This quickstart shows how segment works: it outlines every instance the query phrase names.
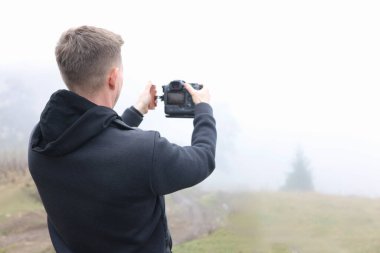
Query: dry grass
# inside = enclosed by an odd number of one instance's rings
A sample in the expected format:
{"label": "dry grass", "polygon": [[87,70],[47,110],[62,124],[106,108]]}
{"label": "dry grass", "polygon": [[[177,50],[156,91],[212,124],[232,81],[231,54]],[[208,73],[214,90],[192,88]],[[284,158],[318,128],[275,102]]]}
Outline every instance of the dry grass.
{"label": "dry grass", "polygon": [[173,252],[177,253],[206,252],[220,253],[224,252],[257,253],[380,253],[380,200],[354,197],[329,196],[310,193],[255,193],[236,195],[240,199],[235,199],[235,204],[239,204],[240,209],[230,215],[227,226],[206,237],[177,246]]}
{"label": "dry grass", "polygon": [[22,179],[26,176],[28,172],[27,161],[27,155],[25,150],[20,148],[14,148],[10,149],[5,149],[0,150],[0,184],[13,183],[17,181],[21,178]]}
{"label": "dry grass", "polygon": [[[171,216],[173,235],[179,239],[179,232],[191,232],[190,236],[184,234],[183,238],[199,238],[194,240],[177,245],[174,249],[175,253],[209,252],[214,253],[354,253],[380,253],[380,199],[375,199],[352,197],[331,196],[312,193],[236,193],[232,194],[216,193],[204,193],[197,191],[186,191],[168,198],[168,211]],[[35,253],[52,252],[51,245],[46,229],[46,218],[41,204],[38,199],[34,185],[27,175],[11,183],[0,185],[0,253]],[[223,217],[221,221],[216,217]]]}

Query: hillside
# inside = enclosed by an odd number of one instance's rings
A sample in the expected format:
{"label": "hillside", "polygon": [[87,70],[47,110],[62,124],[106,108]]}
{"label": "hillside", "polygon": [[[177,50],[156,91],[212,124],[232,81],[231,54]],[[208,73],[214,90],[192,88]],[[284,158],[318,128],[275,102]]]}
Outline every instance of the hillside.
{"label": "hillside", "polygon": [[[46,215],[37,193],[34,184],[26,174],[25,178],[19,178],[13,182],[0,185],[0,253],[49,253],[53,252],[46,225]],[[173,235],[173,242],[176,244],[195,239],[203,235],[210,233],[222,225],[229,210],[214,208],[217,206],[222,206],[223,200],[219,194],[215,193],[208,193],[193,189],[179,192],[166,197],[167,207],[167,212],[169,219],[169,225]]]}
{"label": "hillside", "polygon": [[[380,252],[380,200],[364,198],[331,196],[309,193],[238,193],[204,192],[197,190],[188,190],[167,197],[169,220],[175,243],[174,253],[210,252],[215,253],[349,253],[373,253]],[[34,189],[33,185],[28,181],[0,186],[0,253],[53,253],[45,224],[46,217]]]}
{"label": "hillside", "polygon": [[380,200],[366,198],[331,196],[309,193],[252,193],[236,195],[235,204],[239,208],[230,214],[226,226],[205,237],[177,246],[173,252],[177,253],[207,252],[220,253],[308,253],[375,253],[380,252]]}

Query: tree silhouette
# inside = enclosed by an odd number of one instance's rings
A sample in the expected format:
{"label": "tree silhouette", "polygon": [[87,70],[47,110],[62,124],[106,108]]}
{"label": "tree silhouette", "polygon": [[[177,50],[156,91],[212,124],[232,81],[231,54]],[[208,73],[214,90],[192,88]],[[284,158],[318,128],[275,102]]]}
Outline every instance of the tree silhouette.
{"label": "tree silhouette", "polygon": [[296,157],[292,165],[293,169],[287,176],[285,184],[282,188],[282,190],[289,191],[314,191],[314,187],[312,177],[311,171],[309,168],[309,164],[310,164],[309,160],[305,157],[301,149],[297,151]]}

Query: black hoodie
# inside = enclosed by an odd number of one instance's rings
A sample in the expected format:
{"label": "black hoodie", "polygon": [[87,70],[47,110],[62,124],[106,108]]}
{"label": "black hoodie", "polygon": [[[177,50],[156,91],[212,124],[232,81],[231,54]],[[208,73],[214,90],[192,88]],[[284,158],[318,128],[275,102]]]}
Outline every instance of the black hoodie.
{"label": "black hoodie", "polygon": [[191,146],[183,147],[170,143],[157,132],[140,130],[136,128],[142,121],[142,115],[132,107],[126,110],[121,117],[110,108],[97,105],[70,91],[60,90],[53,94],[41,115],[40,121],[32,132],[29,148],[29,169],[37,187],[48,216],[48,226],[53,245],[58,253],[127,253],[132,252],[157,253],[166,252],[171,246],[171,240],[167,228],[164,206],[163,195],[195,185],[205,179],[215,168],[216,129],[211,107],[204,102],[195,106],[194,128]]}

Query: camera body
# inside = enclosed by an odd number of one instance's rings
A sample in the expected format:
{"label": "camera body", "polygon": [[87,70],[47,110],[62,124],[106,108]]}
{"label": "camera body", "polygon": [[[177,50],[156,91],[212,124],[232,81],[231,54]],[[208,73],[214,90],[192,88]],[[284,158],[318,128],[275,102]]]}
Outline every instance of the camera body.
{"label": "camera body", "polygon": [[[194,118],[194,111],[195,105],[189,92],[184,88],[185,81],[181,80],[175,80],[166,85],[162,86],[164,95],[160,97],[162,101],[164,101],[166,117],[177,118]],[[203,85],[196,83],[189,83],[194,89],[199,90],[203,88]]]}

